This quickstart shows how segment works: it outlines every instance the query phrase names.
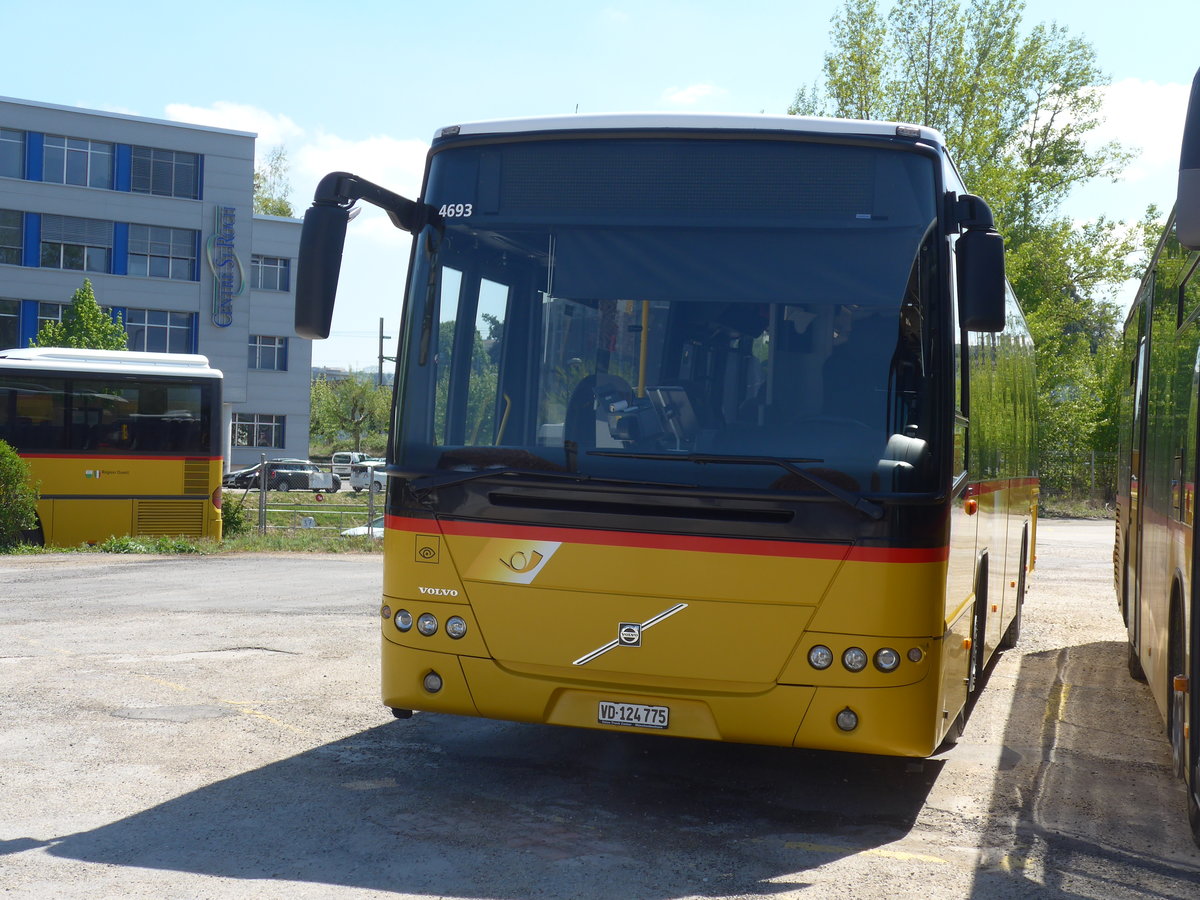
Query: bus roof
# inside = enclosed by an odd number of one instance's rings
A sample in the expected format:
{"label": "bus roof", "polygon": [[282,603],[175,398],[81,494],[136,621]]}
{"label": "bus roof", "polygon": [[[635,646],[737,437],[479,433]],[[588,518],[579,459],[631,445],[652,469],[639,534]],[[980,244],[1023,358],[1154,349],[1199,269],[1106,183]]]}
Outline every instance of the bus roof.
{"label": "bus roof", "polygon": [[569,115],[483,121],[443,127],[435,133],[434,140],[459,136],[557,132],[654,130],[719,131],[731,130],[770,133],[797,133],[851,137],[855,136],[920,138],[944,147],[944,138],[936,129],[902,123],[778,115],[657,113],[617,113],[613,114]]}
{"label": "bus roof", "polygon": [[223,378],[223,373],[210,367],[207,357],[197,354],[189,354],[61,348],[15,348],[0,351],[0,368],[19,368],[63,372],[83,372],[167,375],[194,377]]}

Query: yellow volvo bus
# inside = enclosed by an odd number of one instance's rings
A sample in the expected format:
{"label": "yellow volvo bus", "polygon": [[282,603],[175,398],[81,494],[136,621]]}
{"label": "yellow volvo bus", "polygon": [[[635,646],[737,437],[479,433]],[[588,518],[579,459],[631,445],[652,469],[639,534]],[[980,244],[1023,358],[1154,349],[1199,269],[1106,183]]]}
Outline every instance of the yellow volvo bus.
{"label": "yellow volvo bus", "polygon": [[221,538],[221,420],[222,372],[209,367],[206,357],[196,355],[50,348],[0,350],[0,439],[12,445],[29,464],[38,492],[39,538],[49,547],[101,542],[111,536],[170,535]]}
{"label": "yellow volvo bus", "polygon": [[302,337],[328,337],[349,209],[358,199],[377,204],[414,237],[404,303],[389,453],[382,620],[382,701],[403,718],[413,709],[622,731],[920,757],[954,736],[982,666],[1019,632],[1026,572],[1033,563],[1037,491],[1033,457],[1032,350],[1021,311],[1003,276],[1003,244],[985,202],[967,193],[937,131],[912,126],[781,117],[577,116],[458,125],[440,130],[431,147],[421,201],[411,201],[348,173],[330,173],[318,188],[302,234],[296,323]]}
{"label": "yellow volvo bus", "polygon": [[1125,324],[1123,346],[1126,379],[1120,437],[1114,554],[1116,593],[1128,629],[1130,673],[1148,684],[1166,726],[1177,771],[1187,782],[1188,813],[1193,837],[1200,845],[1200,623],[1197,604],[1200,544],[1194,540],[1196,484],[1200,477],[1200,302],[1200,76],[1197,72],[1187,114],[1175,208],[1154,251]]}

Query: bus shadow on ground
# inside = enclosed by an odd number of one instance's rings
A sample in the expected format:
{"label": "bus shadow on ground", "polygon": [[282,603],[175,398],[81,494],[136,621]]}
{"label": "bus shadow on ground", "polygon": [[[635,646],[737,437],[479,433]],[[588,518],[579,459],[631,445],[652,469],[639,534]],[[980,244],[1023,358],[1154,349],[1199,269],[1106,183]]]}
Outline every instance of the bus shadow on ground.
{"label": "bus shadow on ground", "polygon": [[238,879],[277,879],[451,897],[642,897],[769,895],[802,887],[804,865],[793,848],[817,849],[817,865],[901,839],[911,828],[943,764],[527,725],[419,714],[411,720],[379,726],[254,771],[215,783],[109,825],[49,842],[47,853],[100,864],[172,870]]}
{"label": "bus shadow on ground", "polygon": [[983,855],[975,876],[972,897],[1084,897],[1102,900],[1120,896],[1195,897],[1200,876],[1200,854],[1190,839],[1183,786],[1174,775],[1165,730],[1147,686],[1130,678],[1123,642],[1099,642],[1028,654],[1022,658],[1011,710],[1003,735],[1004,763],[997,772],[984,848],[999,848]]}

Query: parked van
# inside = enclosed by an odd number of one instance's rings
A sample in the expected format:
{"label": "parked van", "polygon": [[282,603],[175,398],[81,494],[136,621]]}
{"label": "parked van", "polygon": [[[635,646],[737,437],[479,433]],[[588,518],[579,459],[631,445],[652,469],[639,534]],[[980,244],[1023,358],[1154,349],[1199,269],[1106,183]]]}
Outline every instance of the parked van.
{"label": "parked van", "polygon": [[332,471],[336,474],[345,477],[351,475],[351,466],[372,458],[367,453],[351,451],[340,451],[332,453]]}
{"label": "parked van", "polygon": [[368,488],[374,492],[381,492],[386,487],[385,459],[368,459],[351,466],[350,486],[356,493]]}

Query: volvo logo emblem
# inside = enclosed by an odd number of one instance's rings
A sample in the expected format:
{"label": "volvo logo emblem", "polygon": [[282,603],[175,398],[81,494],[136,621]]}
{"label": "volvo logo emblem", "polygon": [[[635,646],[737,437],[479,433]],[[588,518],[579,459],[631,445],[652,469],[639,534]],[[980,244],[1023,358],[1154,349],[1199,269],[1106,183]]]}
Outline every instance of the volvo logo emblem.
{"label": "volvo logo emblem", "polygon": [[687,608],[688,604],[684,603],[679,603],[641,623],[633,623],[625,622],[619,623],[617,638],[576,660],[571,664],[578,666],[582,666],[603,655],[616,647],[640,647],[642,642],[642,635],[650,628],[677,613]]}

